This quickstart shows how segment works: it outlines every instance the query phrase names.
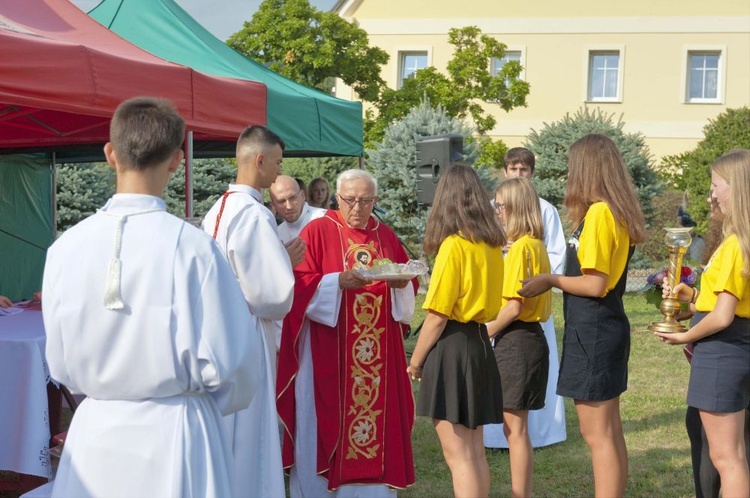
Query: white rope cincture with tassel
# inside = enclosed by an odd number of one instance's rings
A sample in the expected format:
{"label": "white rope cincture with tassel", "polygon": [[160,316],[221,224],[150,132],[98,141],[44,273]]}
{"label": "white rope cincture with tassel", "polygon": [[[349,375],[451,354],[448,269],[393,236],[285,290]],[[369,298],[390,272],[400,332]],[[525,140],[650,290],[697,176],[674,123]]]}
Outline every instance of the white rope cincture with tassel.
{"label": "white rope cincture with tassel", "polygon": [[104,306],[110,310],[120,310],[124,308],[121,292],[121,264],[120,255],[122,243],[122,235],[124,223],[128,217],[155,212],[164,211],[161,209],[152,209],[139,212],[136,212],[123,215],[109,213],[99,210],[101,214],[117,218],[117,225],[115,233],[114,248],[114,252],[113,257],[110,261],[104,293]]}

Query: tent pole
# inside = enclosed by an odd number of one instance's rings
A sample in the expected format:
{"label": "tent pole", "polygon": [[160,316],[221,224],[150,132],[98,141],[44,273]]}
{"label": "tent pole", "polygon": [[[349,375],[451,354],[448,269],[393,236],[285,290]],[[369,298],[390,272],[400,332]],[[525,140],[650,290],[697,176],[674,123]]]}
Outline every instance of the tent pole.
{"label": "tent pole", "polygon": [[186,134],[185,145],[185,214],[186,219],[192,218],[194,213],[193,208],[193,131],[189,130]]}
{"label": "tent pole", "polygon": [[57,183],[56,160],[56,153],[53,152],[50,156],[51,193],[51,207],[52,225],[51,242],[56,241],[57,231],[57,212],[56,197]]}
{"label": "tent pole", "polygon": [[359,156],[359,169],[364,169],[364,160],[363,156]]}

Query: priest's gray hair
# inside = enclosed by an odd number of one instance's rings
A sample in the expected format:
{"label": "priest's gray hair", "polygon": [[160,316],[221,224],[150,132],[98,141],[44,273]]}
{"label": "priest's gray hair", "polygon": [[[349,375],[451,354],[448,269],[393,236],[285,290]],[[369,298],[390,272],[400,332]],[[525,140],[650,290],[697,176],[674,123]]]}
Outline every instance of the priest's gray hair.
{"label": "priest's gray hair", "polygon": [[375,194],[377,195],[378,188],[377,179],[369,172],[363,169],[351,169],[343,172],[337,177],[336,186],[337,193],[340,193],[343,184],[350,181],[359,180],[365,180],[369,182],[374,186]]}

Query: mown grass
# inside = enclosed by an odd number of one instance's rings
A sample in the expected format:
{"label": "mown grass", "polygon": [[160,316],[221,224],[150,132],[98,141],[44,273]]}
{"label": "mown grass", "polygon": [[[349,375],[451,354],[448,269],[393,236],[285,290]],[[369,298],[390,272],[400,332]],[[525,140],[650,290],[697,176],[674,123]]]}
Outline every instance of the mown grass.
{"label": "mown grass", "polygon": [[[629,389],[620,399],[625,436],[629,454],[629,477],[626,497],[685,497],[694,496],[688,439],[684,429],[685,397],[689,367],[679,347],[669,347],[654,338],[646,327],[661,316],[653,306],[646,303],[643,294],[625,294],[625,306],[632,326],[632,343],[629,367]],[[589,451],[578,431],[577,417],[571,400],[565,399],[568,440],[556,445],[535,450],[534,497],[572,497],[593,496],[593,481]],[[412,438],[416,470],[416,484],[399,494],[403,498],[452,497],[451,476],[442,456],[437,437],[429,419],[418,416]],[[508,452],[496,450],[486,450],[491,472],[491,496],[510,496],[510,478]],[[555,294],[553,300],[558,346],[560,350],[563,324],[561,294]],[[407,351],[412,351],[417,338],[409,337],[406,345]],[[419,325],[424,315],[420,311],[413,322]],[[416,396],[418,383],[413,384]]]}
{"label": "mown grass", "polygon": [[[625,306],[632,325],[629,389],[621,398],[623,423],[630,461],[629,478],[626,496],[672,498],[693,496],[689,443],[684,427],[685,395],[689,370],[680,348],[665,346],[646,330],[647,325],[660,317],[659,311],[646,303],[643,294],[625,294]],[[589,452],[578,431],[577,420],[572,401],[565,399],[568,440],[556,445],[535,450],[534,497],[576,497],[593,496],[593,482]],[[416,485],[398,493],[401,498],[452,497],[451,475],[445,463],[431,420],[418,416],[412,436],[416,473]],[[508,452],[487,449],[491,475],[491,497],[510,496],[510,478]],[[553,303],[559,351],[563,326],[561,294],[554,294]],[[412,351],[417,337],[410,337],[406,342],[407,353]],[[419,308],[413,322],[416,327],[425,316]],[[0,492],[0,498],[15,498],[18,493]],[[412,386],[416,397],[418,382]],[[421,295],[417,305],[421,307]]]}

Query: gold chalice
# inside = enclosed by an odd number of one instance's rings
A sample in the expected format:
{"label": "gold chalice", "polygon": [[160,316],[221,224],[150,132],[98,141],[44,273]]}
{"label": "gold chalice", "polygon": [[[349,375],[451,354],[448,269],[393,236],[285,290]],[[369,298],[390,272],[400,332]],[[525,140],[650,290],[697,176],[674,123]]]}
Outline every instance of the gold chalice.
{"label": "gold chalice", "polygon": [[657,322],[652,322],[648,329],[653,332],[672,333],[677,333],[686,332],[687,328],[679,323],[675,317],[679,313],[681,306],[674,293],[674,289],[680,282],[682,262],[685,253],[692,242],[692,238],[690,234],[691,228],[665,228],[666,233],[665,240],[669,254],[669,264],[667,278],[668,284],[672,290],[671,295],[660,302],[660,310],[665,318],[661,321]]}

